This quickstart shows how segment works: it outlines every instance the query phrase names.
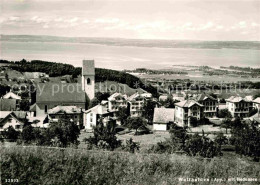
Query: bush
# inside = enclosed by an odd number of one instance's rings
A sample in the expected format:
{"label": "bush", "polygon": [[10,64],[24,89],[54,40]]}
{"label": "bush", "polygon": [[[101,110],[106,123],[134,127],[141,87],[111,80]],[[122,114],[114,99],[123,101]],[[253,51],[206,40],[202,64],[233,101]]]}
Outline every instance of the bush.
{"label": "bush", "polygon": [[49,137],[53,142],[52,143],[57,146],[60,147],[66,147],[70,145],[76,146],[79,144],[78,137],[79,137],[80,131],[79,127],[73,122],[68,119],[66,115],[62,118],[61,117],[58,123],[51,123],[49,128],[46,131],[45,136]]}
{"label": "bush", "polygon": [[199,136],[196,132],[196,134],[191,136],[186,142],[185,145],[184,150],[188,155],[193,156],[199,156],[207,158],[213,158],[213,157],[221,155],[221,149],[218,144],[212,141],[208,138],[204,136]]}
{"label": "bush", "polygon": [[229,110],[227,109],[221,109],[220,111],[219,109],[218,116],[220,118],[232,118],[232,116]]}
{"label": "bush", "polygon": [[187,129],[178,127],[174,124],[170,131],[171,135],[171,139],[169,139],[163,142],[160,142],[153,146],[152,147],[149,151],[151,152],[160,153],[169,153],[169,154],[177,152],[183,152],[190,156],[200,156],[206,158],[213,158],[213,157],[221,155],[221,148],[219,144],[211,140],[204,136],[199,136],[198,134],[192,135],[188,135],[187,133]]}
{"label": "bush", "polygon": [[124,146],[123,144],[122,149],[124,150],[131,153],[136,153],[134,152],[139,151],[140,147],[140,144],[136,142],[135,143],[131,137],[129,140],[126,140],[126,145]]}
{"label": "bush", "polygon": [[17,140],[20,134],[20,131],[16,131],[12,126],[7,127],[9,128],[4,129],[4,132],[3,130],[2,134],[5,139],[8,139],[12,142]]}
{"label": "bush", "polygon": [[230,140],[231,142],[235,147],[236,153],[252,157],[255,161],[259,161],[260,157],[260,130],[256,123],[247,124],[245,123],[241,125],[243,126],[232,128],[231,133],[232,135]]}
{"label": "bush", "polygon": [[114,122],[108,122],[106,126],[105,127],[101,119],[99,122],[95,128],[94,126],[93,132],[94,136],[92,136],[89,138],[83,140],[88,143],[90,148],[96,147],[100,149],[111,150],[113,150],[121,146],[121,141],[117,139],[115,129],[116,126]]}

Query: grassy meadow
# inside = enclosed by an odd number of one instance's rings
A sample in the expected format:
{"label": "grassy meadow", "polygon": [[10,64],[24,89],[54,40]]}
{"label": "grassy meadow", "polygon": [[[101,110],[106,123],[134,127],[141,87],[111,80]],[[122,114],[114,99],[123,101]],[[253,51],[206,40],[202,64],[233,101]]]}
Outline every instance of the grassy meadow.
{"label": "grassy meadow", "polygon": [[[140,154],[142,153],[133,154],[122,152],[90,151],[82,149],[63,149],[35,147],[1,147],[1,176],[2,184],[11,184],[4,181],[7,179],[18,179],[19,182],[15,184],[77,184],[125,184],[143,184],[192,184],[187,182],[183,183],[179,182],[178,178],[205,178],[210,180],[210,182],[199,182],[195,184],[241,184],[236,181],[225,183],[226,179],[239,177],[254,178],[260,178],[260,167],[259,163],[254,163],[249,161],[244,158],[240,158],[236,156],[208,159],[193,158],[185,156],[175,155],[153,154]],[[222,177],[224,181],[220,182],[213,181]],[[250,182],[246,184],[257,184],[257,182]]]}

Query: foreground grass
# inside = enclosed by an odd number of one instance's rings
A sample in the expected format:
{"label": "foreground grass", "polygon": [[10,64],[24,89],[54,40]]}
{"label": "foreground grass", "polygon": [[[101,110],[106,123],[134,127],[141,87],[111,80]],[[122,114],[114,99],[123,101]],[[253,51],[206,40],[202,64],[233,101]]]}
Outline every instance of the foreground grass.
{"label": "foreground grass", "polygon": [[[260,178],[260,167],[259,163],[251,163],[243,159],[237,157],[227,158],[201,159],[190,158],[186,156],[172,155],[138,154],[121,153],[115,152],[93,151],[65,149],[39,148],[7,147],[1,147],[1,176],[2,184],[5,184],[5,179],[18,179],[19,183],[14,184],[105,184],[143,184],[180,184],[178,177],[191,178],[208,178],[212,180],[210,184],[225,184],[226,182],[219,183],[213,182],[214,178],[229,178],[233,177]],[[238,184],[240,183],[234,181],[227,184]],[[201,182],[195,184],[209,184],[208,182]],[[251,183],[248,184],[257,184],[257,182]],[[185,184],[190,184],[186,182]]]}

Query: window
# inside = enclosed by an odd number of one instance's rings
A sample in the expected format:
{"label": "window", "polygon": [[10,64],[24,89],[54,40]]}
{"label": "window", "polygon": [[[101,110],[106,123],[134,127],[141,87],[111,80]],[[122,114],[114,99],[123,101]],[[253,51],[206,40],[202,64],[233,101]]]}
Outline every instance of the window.
{"label": "window", "polygon": [[20,125],[15,125],[15,129],[20,129]]}
{"label": "window", "polygon": [[46,114],[48,110],[48,106],[46,105],[45,105],[45,112]]}
{"label": "window", "polygon": [[91,81],[89,77],[87,80],[87,84],[90,85],[91,83]]}
{"label": "window", "polygon": [[90,119],[90,122],[93,122],[92,116]]}

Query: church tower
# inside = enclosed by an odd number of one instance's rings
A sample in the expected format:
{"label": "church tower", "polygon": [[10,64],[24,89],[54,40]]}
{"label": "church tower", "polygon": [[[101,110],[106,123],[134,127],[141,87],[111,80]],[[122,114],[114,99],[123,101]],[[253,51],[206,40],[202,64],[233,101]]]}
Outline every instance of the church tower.
{"label": "church tower", "polygon": [[82,85],[83,91],[87,94],[89,99],[92,100],[95,96],[95,67],[94,60],[83,60],[82,71]]}

